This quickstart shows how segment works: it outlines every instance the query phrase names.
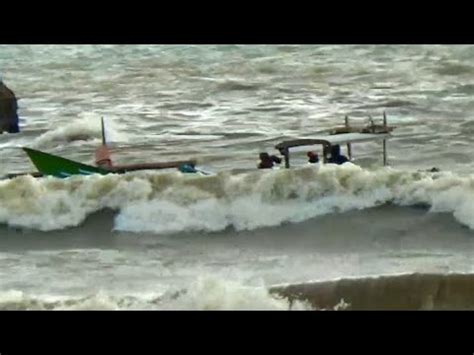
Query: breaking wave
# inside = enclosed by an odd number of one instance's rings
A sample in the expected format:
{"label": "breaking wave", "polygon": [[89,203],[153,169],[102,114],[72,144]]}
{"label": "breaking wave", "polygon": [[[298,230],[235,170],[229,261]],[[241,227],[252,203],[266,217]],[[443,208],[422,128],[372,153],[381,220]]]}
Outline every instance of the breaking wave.
{"label": "breaking wave", "polygon": [[350,278],[267,287],[263,286],[250,286],[238,281],[231,281],[208,276],[202,276],[185,288],[158,293],[125,294],[119,295],[104,291],[80,296],[34,295],[17,290],[0,291],[0,310],[167,310],[470,310],[474,310],[474,274],[445,274],[412,273],[405,274]]}
{"label": "breaking wave", "polygon": [[308,302],[314,309],[330,308],[342,300],[346,309],[353,310],[474,310],[473,274],[434,274],[414,273],[408,274],[379,276],[369,277],[351,278],[319,282],[309,282],[271,288],[271,292],[284,297],[292,301],[301,301]]}
{"label": "breaking wave", "polygon": [[80,297],[41,295],[42,296],[29,295],[19,290],[11,290],[0,292],[0,310],[107,310],[140,309],[175,310],[307,310],[311,309],[310,305],[303,301],[290,301],[279,295],[270,293],[268,289],[262,286],[258,287],[247,286],[237,281],[230,281],[209,277],[200,277],[187,288],[182,290],[166,292],[161,294],[123,295],[115,295],[102,291],[93,294]]}
{"label": "breaking wave", "polygon": [[120,231],[149,232],[160,234],[188,231],[219,231],[230,227],[240,231],[304,221],[320,215],[363,209],[390,203],[402,206],[421,205],[429,207],[431,212],[450,212],[462,224],[474,229],[474,175],[462,176],[449,172],[437,173],[408,171],[385,168],[374,170],[366,170],[349,163],[342,166],[326,165],[319,168],[307,167],[289,170],[258,171],[238,174],[223,172],[213,176],[200,177],[185,175],[175,172],[163,174],[136,174],[77,177],[65,179],[48,178],[38,179],[26,176],[0,182],[0,224],[47,231],[77,226],[84,222],[87,216],[102,209],[116,210],[115,229]]}
{"label": "breaking wave", "polygon": [[[37,148],[49,148],[77,141],[93,141],[97,142],[101,140],[101,126],[100,115],[84,113],[77,118],[66,124],[53,128],[36,138],[31,144],[32,147]],[[127,141],[125,134],[120,129],[114,120],[106,120],[106,138],[108,142]]]}

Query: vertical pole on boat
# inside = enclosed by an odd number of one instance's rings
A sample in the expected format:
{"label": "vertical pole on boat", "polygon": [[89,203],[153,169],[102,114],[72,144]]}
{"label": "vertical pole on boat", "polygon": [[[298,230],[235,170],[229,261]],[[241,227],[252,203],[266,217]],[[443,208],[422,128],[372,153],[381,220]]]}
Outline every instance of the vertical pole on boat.
{"label": "vertical pole on boat", "polygon": [[[383,142],[383,163],[385,167],[387,164],[387,150],[386,139],[384,139]],[[386,113],[384,110],[383,115],[383,124],[386,131],[387,129],[387,120]]]}
{"label": "vertical pole on boat", "polygon": [[[352,152],[351,143],[347,143],[347,149],[349,157],[349,160],[352,160]],[[349,128],[349,119],[347,115],[345,117],[345,127],[348,128]]]}
{"label": "vertical pole on boat", "polygon": [[95,162],[98,167],[101,167],[106,169],[112,167],[112,162],[111,158],[110,153],[106,144],[105,127],[104,123],[104,119],[105,118],[101,117],[102,142],[102,145],[97,148],[95,152]]}
{"label": "vertical pole on boat", "polygon": [[289,149],[287,148],[285,148],[284,151],[285,164],[285,168],[290,168],[289,157]]}
{"label": "vertical pole on boat", "polygon": [[106,145],[105,128],[104,122],[104,118],[102,116],[101,118],[101,126],[102,140],[102,144],[105,145]]}

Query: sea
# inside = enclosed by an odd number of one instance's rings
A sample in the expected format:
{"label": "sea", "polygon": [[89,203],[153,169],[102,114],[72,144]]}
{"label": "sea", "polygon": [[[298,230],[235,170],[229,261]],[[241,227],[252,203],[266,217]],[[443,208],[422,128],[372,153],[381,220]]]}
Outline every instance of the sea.
{"label": "sea", "polygon": [[[0,181],[0,310],[133,310],[413,310],[474,309],[474,51],[474,45],[431,45],[0,45],[0,77],[18,98],[21,134],[0,134],[0,175],[36,171],[21,147],[29,147],[87,164],[94,164],[94,151],[101,143],[101,117],[105,121],[106,137],[115,164],[143,163],[193,159],[208,175],[183,174],[176,170],[142,171],[123,174],[35,178],[27,175]],[[382,144],[374,141],[352,145],[353,161],[339,166],[331,164],[309,165],[304,151],[292,155],[291,169],[257,170],[259,153],[279,154],[274,145],[286,140],[318,137],[348,118],[351,125],[380,124],[385,112],[389,126],[395,127],[387,144],[387,166],[383,164]]]}

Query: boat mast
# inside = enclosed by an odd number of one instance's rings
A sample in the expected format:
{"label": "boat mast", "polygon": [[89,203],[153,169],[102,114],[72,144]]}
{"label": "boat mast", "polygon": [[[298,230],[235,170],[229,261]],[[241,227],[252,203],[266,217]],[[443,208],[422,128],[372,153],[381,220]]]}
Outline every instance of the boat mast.
{"label": "boat mast", "polygon": [[101,124],[102,140],[102,144],[105,145],[106,145],[105,128],[104,122],[104,118],[102,116],[101,118]]}
{"label": "boat mast", "polygon": [[97,148],[95,152],[95,162],[97,166],[103,168],[107,169],[111,168],[113,164],[112,163],[111,156],[107,146],[105,132],[104,118],[102,116],[101,119],[102,141],[102,145]]}

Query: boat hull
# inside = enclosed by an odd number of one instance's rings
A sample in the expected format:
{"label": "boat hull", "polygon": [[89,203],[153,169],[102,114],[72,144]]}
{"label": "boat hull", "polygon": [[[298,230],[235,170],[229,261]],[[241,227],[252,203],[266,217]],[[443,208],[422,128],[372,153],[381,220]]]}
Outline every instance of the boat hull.
{"label": "boat hull", "polygon": [[84,164],[54,155],[29,148],[22,148],[26,153],[32,162],[41,174],[64,178],[73,175],[84,175],[99,174],[104,175],[110,173],[110,171],[100,168]]}
{"label": "boat hull", "polygon": [[[128,165],[112,166],[107,169],[88,165],[47,153],[33,149],[24,147],[23,149],[27,154],[32,162],[38,170],[39,173],[35,173],[38,177],[43,176],[52,176],[60,178],[65,178],[74,175],[85,175],[98,174],[105,175],[110,173],[123,174],[129,172],[143,170],[157,170],[175,168],[180,168],[187,164],[194,166],[194,161],[189,160],[181,161],[154,163],[136,164]],[[182,171],[183,173],[190,174],[209,175],[209,174],[193,168],[192,171]]]}

